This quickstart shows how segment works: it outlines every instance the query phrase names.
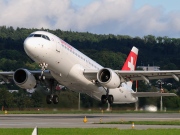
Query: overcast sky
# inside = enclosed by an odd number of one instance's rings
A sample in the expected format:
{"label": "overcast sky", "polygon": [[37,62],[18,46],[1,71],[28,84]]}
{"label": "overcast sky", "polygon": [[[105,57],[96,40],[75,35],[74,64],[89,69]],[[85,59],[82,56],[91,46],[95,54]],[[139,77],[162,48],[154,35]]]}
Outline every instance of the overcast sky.
{"label": "overcast sky", "polygon": [[30,28],[42,28],[68,30],[82,32],[88,32],[100,34],[110,34],[129,35],[133,37],[138,36],[142,37],[142,36],[151,34],[157,36],[165,36],[179,38],[180,36],[180,0],[0,0],[0,26],[4,25],[8,26]]}

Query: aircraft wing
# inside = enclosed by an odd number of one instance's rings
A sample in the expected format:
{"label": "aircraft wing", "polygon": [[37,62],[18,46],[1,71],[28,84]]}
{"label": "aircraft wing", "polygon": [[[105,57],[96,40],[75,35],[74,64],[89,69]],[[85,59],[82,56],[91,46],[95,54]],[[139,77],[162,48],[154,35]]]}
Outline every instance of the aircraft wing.
{"label": "aircraft wing", "polygon": [[133,96],[138,97],[154,97],[167,96],[178,96],[174,93],[167,93],[153,92],[134,92],[136,93],[131,93]]}
{"label": "aircraft wing", "polygon": [[[48,79],[54,79],[49,70],[45,70],[43,73],[43,77],[44,76]],[[33,70],[35,71],[30,71],[35,77],[39,77],[41,74],[41,70]]]}
{"label": "aircraft wing", "polygon": [[[0,79],[1,79],[5,82],[9,82],[9,80],[13,79],[14,71],[5,72],[1,71],[3,72],[0,72]],[[28,71],[34,75],[37,80],[41,74],[41,70],[36,70],[32,71],[30,70]],[[53,78],[49,70],[45,70],[43,74],[43,76],[46,76],[44,77],[50,79]]]}
{"label": "aircraft wing", "polygon": [[9,79],[12,79],[14,72],[10,72],[12,71],[8,72],[0,72],[0,77],[4,82],[8,82]]}
{"label": "aircraft wing", "polygon": [[179,81],[180,74],[180,70],[166,70],[162,71],[114,71],[121,76],[126,79],[133,80],[144,80],[146,81],[154,79],[172,78],[173,78],[177,81]]}
{"label": "aircraft wing", "polygon": [[97,76],[98,70],[89,69],[85,69],[83,73],[86,78],[91,81],[93,80],[97,80]]}
{"label": "aircraft wing", "polygon": [[[143,80],[147,82],[148,84],[149,82],[149,80],[156,79],[173,78],[177,81],[179,81],[180,74],[180,70],[172,70],[156,71],[130,71],[118,70],[114,70],[114,72],[118,74],[120,78],[126,80],[124,81],[137,80]],[[97,76],[98,70],[91,70],[85,69],[84,71],[84,75],[87,79],[92,80],[97,80]]]}

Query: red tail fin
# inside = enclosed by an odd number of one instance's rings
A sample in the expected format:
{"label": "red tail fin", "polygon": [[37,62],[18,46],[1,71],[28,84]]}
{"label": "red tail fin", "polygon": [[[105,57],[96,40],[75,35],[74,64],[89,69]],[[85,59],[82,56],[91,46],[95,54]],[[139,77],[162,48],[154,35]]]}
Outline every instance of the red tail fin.
{"label": "red tail fin", "polygon": [[135,47],[134,46],[131,50],[131,51],[128,56],[122,68],[122,70],[128,70],[132,71],[135,70],[136,64],[138,53],[138,49]]}

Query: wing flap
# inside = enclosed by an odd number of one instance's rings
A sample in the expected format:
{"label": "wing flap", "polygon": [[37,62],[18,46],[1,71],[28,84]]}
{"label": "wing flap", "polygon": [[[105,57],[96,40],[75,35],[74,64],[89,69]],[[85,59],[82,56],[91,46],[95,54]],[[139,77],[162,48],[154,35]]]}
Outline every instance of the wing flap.
{"label": "wing flap", "polygon": [[138,97],[154,97],[167,96],[178,96],[174,93],[167,93],[153,92],[135,92],[137,93],[132,93],[133,96]]}
{"label": "wing flap", "polygon": [[177,81],[179,81],[180,74],[180,70],[173,70],[157,71],[125,71],[115,70],[115,71],[119,76],[123,77],[126,81],[133,80],[144,80],[145,77],[147,80],[158,79],[169,78],[173,78]]}
{"label": "wing flap", "polygon": [[97,74],[98,70],[90,69],[85,69],[83,73],[86,79],[91,80],[89,81],[97,80]]}

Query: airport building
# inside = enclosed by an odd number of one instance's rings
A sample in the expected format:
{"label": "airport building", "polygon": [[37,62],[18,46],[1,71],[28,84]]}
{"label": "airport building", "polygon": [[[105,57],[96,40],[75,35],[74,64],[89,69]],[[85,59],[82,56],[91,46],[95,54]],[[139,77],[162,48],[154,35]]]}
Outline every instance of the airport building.
{"label": "airport building", "polygon": [[138,69],[143,69],[145,71],[159,71],[160,69],[160,67],[156,66],[151,66],[147,65],[149,66],[137,66]]}

